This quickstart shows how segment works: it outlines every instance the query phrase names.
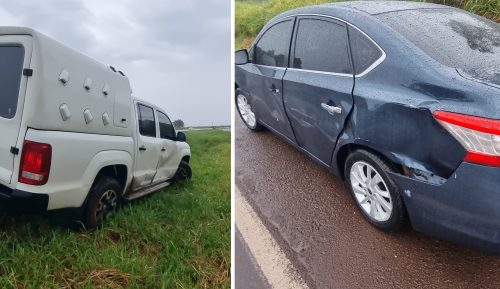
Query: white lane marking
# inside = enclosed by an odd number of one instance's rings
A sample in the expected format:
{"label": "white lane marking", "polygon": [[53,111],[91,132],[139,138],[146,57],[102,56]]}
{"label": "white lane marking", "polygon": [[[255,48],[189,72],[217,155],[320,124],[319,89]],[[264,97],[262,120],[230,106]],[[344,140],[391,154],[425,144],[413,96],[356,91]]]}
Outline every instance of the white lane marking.
{"label": "white lane marking", "polygon": [[235,223],[254,258],[271,287],[278,289],[284,288],[295,289],[307,289],[309,288],[302,278],[301,278],[292,264],[251,207],[242,195],[238,188],[236,188],[235,198],[236,200],[236,219]]}

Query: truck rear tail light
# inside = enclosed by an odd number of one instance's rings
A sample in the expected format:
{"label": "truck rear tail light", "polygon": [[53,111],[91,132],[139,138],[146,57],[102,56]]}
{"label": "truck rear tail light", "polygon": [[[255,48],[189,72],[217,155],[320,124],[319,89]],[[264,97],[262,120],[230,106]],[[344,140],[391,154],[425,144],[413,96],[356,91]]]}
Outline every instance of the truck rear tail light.
{"label": "truck rear tail light", "polygon": [[463,145],[467,152],[464,160],[468,162],[489,166],[500,167],[500,120],[490,119],[473,116],[442,111],[435,111],[434,116],[447,131]]}
{"label": "truck rear tail light", "polygon": [[22,152],[20,169],[19,178],[19,182],[31,185],[35,185],[39,186],[47,183],[49,176],[51,164],[52,150],[51,146],[49,144],[39,143],[29,141],[25,141],[23,147],[23,152]]}

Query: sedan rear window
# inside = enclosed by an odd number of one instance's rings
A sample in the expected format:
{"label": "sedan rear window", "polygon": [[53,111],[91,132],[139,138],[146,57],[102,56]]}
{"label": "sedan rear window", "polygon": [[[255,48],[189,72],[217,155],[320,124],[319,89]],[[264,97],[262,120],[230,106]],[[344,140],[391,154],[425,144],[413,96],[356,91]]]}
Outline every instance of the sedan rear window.
{"label": "sedan rear window", "polygon": [[431,57],[447,66],[467,70],[500,65],[500,25],[494,22],[472,14],[456,9],[426,9],[424,10],[407,10],[381,14],[377,17],[407,38]]}
{"label": "sedan rear window", "polygon": [[367,70],[371,66],[379,59],[382,57],[383,53],[376,45],[361,32],[355,28],[349,26],[349,35],[353,60],[355,74],[360,74]]}
{"label": "sedan rear window", "polygon": [[349,59],[348,51],[347,30],[344,26],[328,21],[313,19],[300,19],[295,42],[295,47],[293,63],[293,67],[308,70],[348,74],[352,73],[351,65]]}
{"label": "sedan rear window", "polygon": [[23,67],[24,53],[24,47],[20,45],[16,46],[0,46],[0,85],[1,89],[0,98],[0,117],[10,119],[14,118],[16,113],[21,79]]}

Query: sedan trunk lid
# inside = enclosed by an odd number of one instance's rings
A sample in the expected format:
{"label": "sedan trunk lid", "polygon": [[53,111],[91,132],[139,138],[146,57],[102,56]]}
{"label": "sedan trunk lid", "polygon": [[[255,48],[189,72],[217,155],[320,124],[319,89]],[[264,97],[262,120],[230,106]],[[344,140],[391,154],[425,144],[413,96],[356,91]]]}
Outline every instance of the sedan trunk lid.
{"label": "sedan trunk lid", "polygon": [[468,79],[474,80],[500,89],[500,65],[495,65],[493,66],[489,66],[480,68],[470,69],[457,69],[458,73],[462,76]]}

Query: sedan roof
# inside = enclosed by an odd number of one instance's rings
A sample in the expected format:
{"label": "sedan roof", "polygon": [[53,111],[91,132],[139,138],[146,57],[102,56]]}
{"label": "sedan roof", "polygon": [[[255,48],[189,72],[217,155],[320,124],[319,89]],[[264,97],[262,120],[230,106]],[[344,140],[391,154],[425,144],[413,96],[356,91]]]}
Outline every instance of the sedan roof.
{"label": "sedan roof", "polygon": [[270,21],[270,23],[281,18],[301,14],[322,14],[336,17],[340,17],[351,22],[356,25],[360,24],[370,26],[373,22],[367,21],[369,17],[373,21],[377,15],[394,12],[402,11],[421,10],[435,10],[439,9],[444,10],[450,10],[455,8],[443,5],[428,3],[400,1],[352,1],[348,2],[339,2],[308,6],[292,9],[276,16]]}
{"label": "sedan roof", "polygon": [[320,5],[318,7],[330,8],[334,8],[343,7],[364,12],[369,14],[374,15],[391,12],[406,10],[429,9],[444,9],[451,8],[446,6],[437,4],[417,2],[397,1],[354,1],[350,2],[344,2],[332,3]]}

